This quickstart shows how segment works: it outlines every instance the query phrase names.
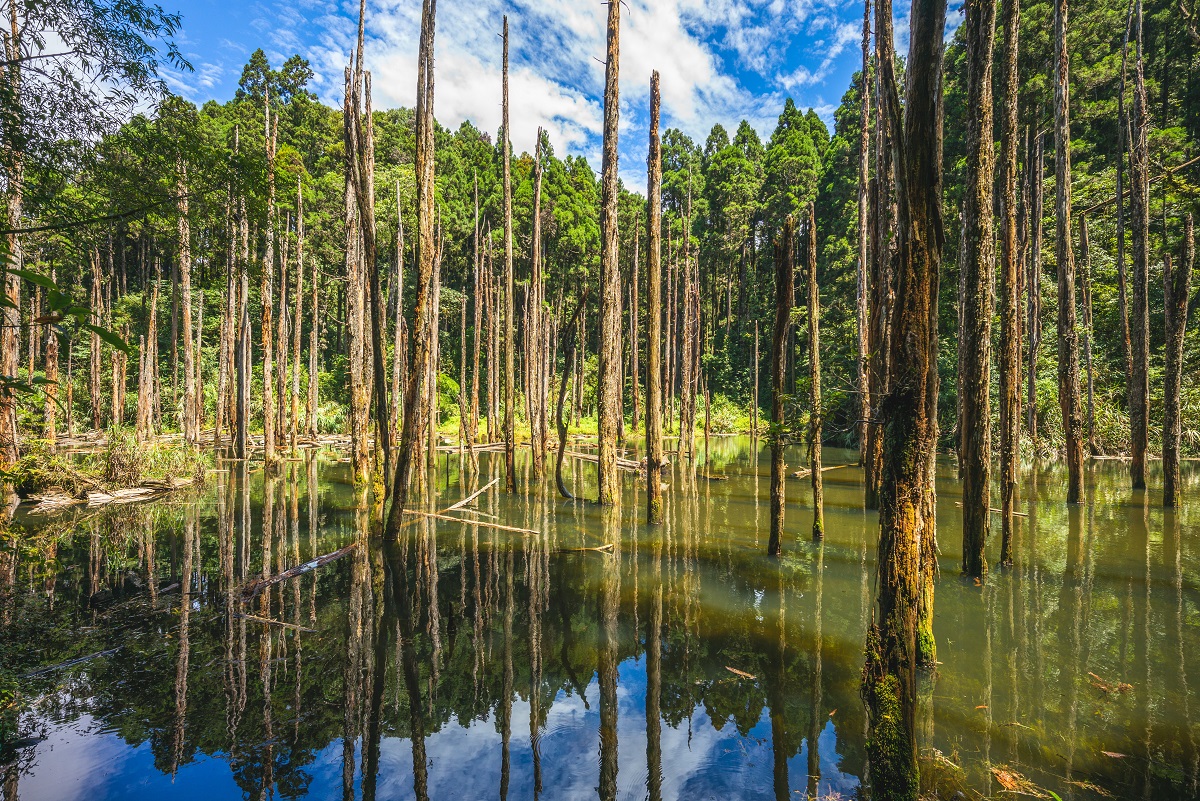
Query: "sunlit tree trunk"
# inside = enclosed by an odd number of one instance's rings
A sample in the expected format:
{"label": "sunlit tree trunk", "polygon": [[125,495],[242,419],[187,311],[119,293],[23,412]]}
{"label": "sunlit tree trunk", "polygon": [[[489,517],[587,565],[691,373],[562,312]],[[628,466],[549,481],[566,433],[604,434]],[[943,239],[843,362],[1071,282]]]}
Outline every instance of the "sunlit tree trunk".
{"label": "sunlit tree trunk", "polygon": [[318,276],[318,262],[314,257],[312,269],[311,292],[311,326],[309,334],[307,402],[306,415],[307,433],[310,438],[315,439],[318,433],[317,424],[318,396],[318,356],[320,329],[319,285]]}
{"label": "sunlit tree trunk", "polygon": [[275,179],[274,175],[276,150],[277,118],[271,118],[269,96],[264,102],[266,124],[267,174],[267,219],[266,242],[261,285],[261,338],[263,370],[263,390],[264,462],[269,466],[273,466],[276,459],[276,402],[274,384],[273,323],[272,325],[275,247]]}
{"label": "sunlit tree trunk", "polygon": [[535,477],[541,478],[544,473],[546,448],[543,421],[545,399],[540,375],[543,316],[543,289],[541,239],[541,200],[543,177],[542,154],[542,129],[538,128],[534,159],[534,189],[531,243],[531,279],[527,297],[526,362],[527,384],[527,415],[530,428],[533,472]]}
{"label": "sunlit tree trunk", "polygon": [[507,15],[503,22],[503,138],[501,143],[503,171],[504,252],[505,257],[504,274],[504,369],[503,380],[504,402],[504,427],[506,488],[511,493],[516,493],[515,454],[515,374],[514,355],[515,341],[513,254],[511,164],[511,143],[509,109],[508,55],[509,41]]}
{"label": "sunlit tree trunk", "polygon": [[1028,274],[1026,279],[1028,323],[1028,357],[1026,415],[1026,428],[1030,441],[1037,447],[1038,418],[1037,401],[1037,364],[1042,339],[1041,302],[1043,203],[1044,142],[1040,132],[1030,131],[1034,141],[1032,162],[1029,166],[1030,186],[1032,192],[1030,249],[1028,256]]}
{"label": "sunlit tree trunk", "polygon": [[1001,253],[999,278],[1000,316],[999,392],[1001,528],[1001,565],[1011,564],[1020,431],[1020,393],[1021,327],[1019,317],[1020,278],[1017,233],[1017,141],[1019,76],[1018,71],[1020,0],[1003,0],[1003,19],[1004,35],[1001,68],[1003,102],[999,172],[1001,211],[999,234]]}
{"label": "sunlit tree trunk", "polygon": [[436,0],[423,0],[421,33],[418,62],[415,171],[416,175],[418,232],[414,346],[406,394],[400,451],[390,490],[391,504],[386,521],[385,540],[394,541],[400,529],[402,517],[408,498],[408,486],[416,462],[414,458],[418,438],[424,434],[427,423],[422,402],[426,391],[426,373],[423,367],[430,357],[433,314],[431,308],[435,253],[434,224],[434,124],[433,108],[434,80],[433,67]]}
{"label": "sunlit tree trunk", "polygon": [[[179,160],[177,164],[178,226],[178,268],[181,298],[182,334],[184,349],[183,369],[184,375],[184,401],[182,413],[182,425],[185,444],[193,448],[198,442],[195,407],[197,402],[197,388],[195,380],[195,358],[193,335],[191,274],[192,266],[186,166]],[[114,423],[116,423],[116,409],[114,405]]]}
{"label": "sunlit tree trunk", "polygon": [[1067,502],[1076,504],[1082,500],[1083,469],[1084,456],[1082,436],[1083,420],[1080,393],[1078,334],[1076,327],[1074,256],[1071,233],[1071,181],[1069,103],[1069,66],[1067,44],[1068,0],[1056,0],[1055,7],[1055,150],[1056,178],[1056,253],[1058,284],[1058,383],[1068,471]]}
{"label": "sunlit tree trunk", "polygon": [[[869,726],[868,746],[874,799],[916,799],[919,791],[916,731],[916,668],[919,657],[918,620],[925,580],[923,563],[925,540],[935,536],[923,507],[928,488],[930,459],[936,443],[936,420],[931,419],[931,395],[936,393],[935,373],[929,366],[936,361],[936,291],[942,248],[941,190],[941,76],[946,6],[944,0],[914,0],[910,20],[910,49],[907,64],[903,128],[893,60],[882,52],[879,61],[884,116],[893,124],[898,205],[898,258],[887,399],[880,406],[885,441],[880,503],[877,612],[867,638],[867,661],[863,676]],[[886,24],[878,28],[879,40],[890,47],[892,10],[889,0],[879,0],[877,11]]]}
{"label": "sunlit tree trunk", "polygon": [[289,428],[289,449],[294,452],[297,445],[297,434],[299,425],[300,383],[301,351],[304,291],[304,251],[305,239],[303,198],[301,185],[299,177],[297,183],[297,242],[296,265],[295,308],[293,319],[292,350],[293,355]]}
{"label": "sunlit tree trunk", "polygon": [[477,174],[473,176],[474,188],[474,204],[475,214],[473,234],[474,254],[473,258],[474,278],[473,309],[472,366],[470,404],[469,447],[474,454],[473,446],[479,442],[479,403],[480,381],[479,377],[480,365],[481,339],[484,335],[482,324],[483,288],[482,259],[480,245],[478,178]]}
{"label": "sunlit tree trunk", "polygon": [[[870,358],[868,301],[869,297],[868,250],[868,225],[869,168],[870,70],[869,53],[871,0],[865,0],[862,31],[862,61],[859,147],[858,224],[858,254],[856,292],[857,349],[858,433],[859,463],[865,467],[867,463],[868,422],[871,412],[869,365]],[[756,322],[756,341],[755,364],[757,367],[757,326]]]}
{"label": "sunlit tree trunk", "polygon": [[[56,448],[57,436],[57,414],[59,399],[59,342],[57,333],[52,327],[48,332],[45,353],[45,366],[44,371],[46,382],[44,412],[44,436],[52,451]],[[51,282],[57,282],[57,270],[51,267]]]}
{"label": "sunlit tree trunk", "polygon": [[1083,330],[1084,340],[1083,344],[1084,366],[1086,377],[1086,413],[1085,424],[1087,453],[1094,455],[1098,452],[1098,443],[1096,439],[1095,428],[1093,350],[1094,331],[1093,326],[1092,275],[1087,217],[1080,216],[1080,258],[1082,266],[1082,276],[1081,280],[1083,315]]}
{"label": "sunlit tree trunk", "polygon": [[785,432],[785,372],[794,286],[794,248],[795,220],[789,214],[775,243],[775,319],[772,339],[771,362],[772,386],[772,410],[770,435],[771,453],[771,527],[767,552],[771,556],[782,555],[782,539],[784,531],[785,476],[784,450],[787,438]]}
{"label": "sunlit tree trunk", "polygon": [[994,169],[992,72],[995,19],[995,0],[968,0],[965,7],[967,74],[967,105],[971,110],[966,119],[966,151],[960,256],[960,331],[958,352],[960,356],[960,461],[963,484],[962,521],[963,552],[962,572],[969,577],[981,577],[988,571],[984,552],[990,529],[991,413],[989,400],[991,368],[991,326],[994,309],[995,258],[992,205]]}
{"label": "sunlit tree trunk", "polygon": [[602,154],[600,222],[601,240],[599,315],[599,371],[597,392],[599,445],[598,499],[601,504],[613,504],[619,500],[620,486],[616,463],[616,453],[621,401],[619,378],[621,356],[620,345],[620,276],[618,258],[618,174],[619,64],[620,2],[610,2],[608,8],[604,106],[604,125]]}
{"label": "sunlit tree trunk", "polygon": [[822,540],[824,533],[822,463],[822,423],[823,411],[821,395],[821,378],[819,325],[820,309],[817,275],[817,234],[814,203],[810,203],[808,209],[807,254],[807,293],[808,339],[810,382],[810,411],[809,426],[810,474],[813,493],[814,517],[812,533],[814,542]]}
{"label": "sunlit tree trunk", "polygon": [[663,454],[662,436],[663,394],[661,360],[662,301],[661,236],[662,211],[661,188],[662,179],[661,144],[659,133],[660,107],[660,80],[658,71],[654,71],[651,78],[648,174],[647,319],[647,344],[646,361],[647,379],[646,418],[648,523],[660,525],[663,521],[663,495],[662,488]]}

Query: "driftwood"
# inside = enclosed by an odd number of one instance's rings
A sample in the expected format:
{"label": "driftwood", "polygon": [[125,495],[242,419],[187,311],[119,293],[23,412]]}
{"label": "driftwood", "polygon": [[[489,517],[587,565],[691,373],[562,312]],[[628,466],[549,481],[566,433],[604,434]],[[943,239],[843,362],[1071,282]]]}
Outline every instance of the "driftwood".
{"label": "driftwood", "polygon": [[65,669],[86,662],[99,657],[108,656],[113,654],[120,650],[120,647],[114,648],[94,653],[62,662],[55,665],[45,667],[23,674],[18,677],[22,679],[34,677],[62,669]]}
{"label": "driftwood", "polygon": [[604,545],[592,547],[564,548],[558,549],[558,552],[563,553],[590,552],[611,552],[615,546],[611,543],[609,543]]}
{"label": "driftwood", "polygon": [[281,621],[260,617],[252,614],[244,613],[235,613],[235,617],[265,624],[277,626],[287,629],[308,633],[316,633],[315,629]]}
{"label": "driftwood", "polygon": [[[644,468],[644,463],[627,459],[617,458],[617,468],[633,472],[641,472]],[[578,452],[568,451],[565,455],[569,456],[593,463],[598,463],[598,455],[586,454]]]}
{"label": "driftwood", "polygon": [[[993,507],[989,507],[989,512],[996,514],[1002,514],[1002,510],[998,508]],[[1024,517],[1029,517],[1028,513],[1013,511],[1013,516]],[[955,502],[955,506],[961,508],[962,506],[962,502]]]}
{"label": "driftwood", "polygon": [[511,526],[485,521],[469,520],[444,514],[405,509],[403,514],[423,517],[465,524],[475,525],[518,533],[535,534],[542,533],[535,530]]}
{"label": "driftwood", "polygon": [[[791,473],[793,478],[805,478],[812,474],[810,469],[802,469]],[[822,473],[828,472],[834,470],[852,466],[848,464],[840,464],[821,468]]]}
{"label": "driftwood", "polygon": [[256,597],[269,587],[281,582],[304,574],[321,567],[344,556],[357,546],[358,542],[353,542],[335,551],[315,558],[305,563],[291,568],[271,577],[247,583],[242,589],[243,601],[251,600]]}
{"label": "driftwood", "polygon": [[461,500],[447,508],[442,510],[442,514],[462,508],[481,495],[493,486],[499,483],[499,478],[492,481],[488,484]]}

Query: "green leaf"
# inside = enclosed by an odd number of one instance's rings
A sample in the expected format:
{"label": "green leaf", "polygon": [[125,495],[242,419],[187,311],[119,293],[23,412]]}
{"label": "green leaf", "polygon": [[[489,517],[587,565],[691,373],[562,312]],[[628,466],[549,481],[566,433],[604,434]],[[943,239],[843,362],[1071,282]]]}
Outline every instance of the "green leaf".
{"label": "green leaf", "polygon": [[111,331],[102,327],[90,323],[86,323],[81,326],[87,330],[93,332],[105,342],[113,347],[126,352],[131,352],[131,348],[125,340]]}
{"label": "green leaf", "polygon": [[49,290],[57,290],[58,288],[55,282],[47,276],[27,270],[10,268],[8,272],[21,278],[29,282]]}

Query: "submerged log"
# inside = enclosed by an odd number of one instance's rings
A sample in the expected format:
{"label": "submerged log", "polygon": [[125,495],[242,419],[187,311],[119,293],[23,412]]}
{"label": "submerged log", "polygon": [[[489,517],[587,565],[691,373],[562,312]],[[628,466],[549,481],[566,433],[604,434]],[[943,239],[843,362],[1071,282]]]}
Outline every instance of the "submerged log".
{"label": "submerged log", "polygon": [[264,590],[278,583],[310,572],[340,558],[348,553],[357,546],[358,542],[353,542],[333,552],[319,556],[305,563],[298,565],[266,579],[261,579],[247,583],[242,589],[242,598],[244,602],[254,599]]}

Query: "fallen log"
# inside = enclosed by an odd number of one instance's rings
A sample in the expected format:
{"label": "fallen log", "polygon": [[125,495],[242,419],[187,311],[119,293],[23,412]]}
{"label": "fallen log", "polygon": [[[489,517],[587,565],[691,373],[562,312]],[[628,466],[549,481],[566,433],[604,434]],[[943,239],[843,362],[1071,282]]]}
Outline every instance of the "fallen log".
{"label": "fallen log", "polygon": [[[633,472],[640,472],[645,468],[643,463],[631,460],[618,458],[616,461],[618,468]],[[566,452],[565,455],[593,463],[598,463],[598,456],[593,454],[586,454],[578,452]]]}
{"label": "fallen log", "polygon": [[429,518],[496,529],[517,533],[534,534],[541,534],[539,531],[484,521],[470,520],[439,513],[425,512],[414,510],[404,510],[403,514]]}
{"label": "fallen log", "polygon": [[442,510],[442,514],[462,508],[481,495],[493,486],[499,483],[500,479],[496,478],[487,485],[447,508]]}
{"label": "fallen log", "polygon": [[[989,507],[989,511],[994,514],[1002,514],[1003,510],[999,508]],[[1024,517],[1029,517],[1028,513],[1013,511],[1013,516]],[[955,502],[955,506],[961,508],[962,506],[962,502]]]}
{"label": "fallen log", "polygon": [[113,654],[120,650],[119,645],[118,647],[94,653],[62,662],[54,665],[41,668],[21,675],[18,677],[22,679],[34,677],[58,670],[65,669],[91,660],[99,657],[108,656]]}
{"label": "fallen log", "polygon": [[[810,476],[812,471],[809,469],[802,469],[791,473],[793,478],[804,478]],[[825,467],[823,467],[821,471],[823,473],[852,466],[848,464],[842,464]]]}
{"label": "fallen log", "polygon": [[262,617],[246,613],[234,613],[234,616],[240,618],[269,625],[278,626],[287,629],[308,633],[316,633],[315,629],[310,628],[294,624]]}
{"label": "fallen log", "polygon": [[353,542],[333,552],[319,556],[307,562],[288,569],[274,576],[247,583],[242,589],[242,595],[243,601],[248,601],[258,596],[264,590],[278,583],[304,574],[321,567],[344,556],[357,546],[358,542]]}

